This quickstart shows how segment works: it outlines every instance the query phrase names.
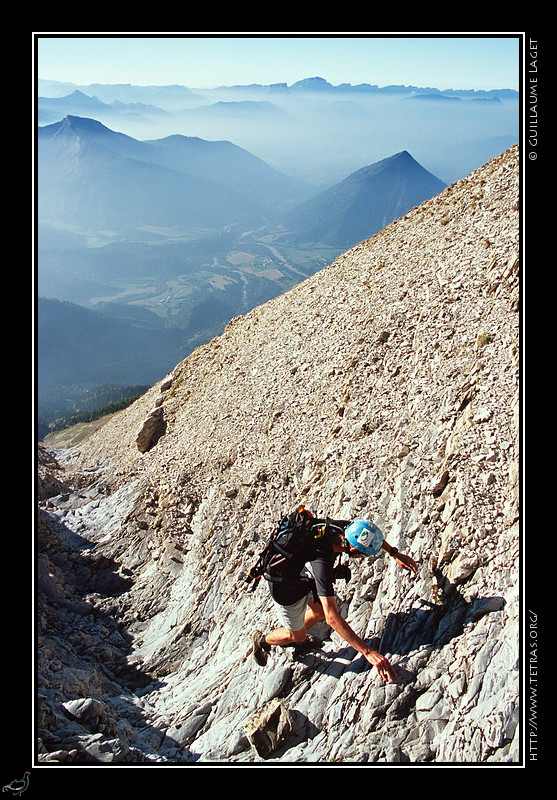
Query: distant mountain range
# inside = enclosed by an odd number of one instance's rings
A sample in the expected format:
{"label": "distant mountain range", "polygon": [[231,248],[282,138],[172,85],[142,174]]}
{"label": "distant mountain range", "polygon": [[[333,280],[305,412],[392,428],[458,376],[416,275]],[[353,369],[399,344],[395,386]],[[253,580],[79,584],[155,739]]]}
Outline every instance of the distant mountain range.
{"label": "distant mountain range", "polygon": [[[289,94],[296,95],[305,93],[330,94],[416,94],[450,96],[471,99],[491,97],[508,98],[518,98],[520,94],[516,90],[506,89],[482,90],[423,87],[411,85],[393,84],[381,86],[367,83],[357,84],[344,83],[337,85],[333,85],[321,77],[309,77],[289,85],[285,83],[236,85],[224,85],[216,87],[216,91],[270,94]],[[116,100],[131,103],[141,102],[153,105],[171,106],[175,108],[189,106],[193,103],[202,101],[212,91],[179,85],[159,86],[144,86],[128,84],[102,84],[98,83],[86,85],[38,79],[39,100],[47,100],[69,94],[77,90],[98,98],[105,103],[112,103]],[[48,98],[40,97],[49,94]]]}
{"label": "distant mountain range", "polygon": [[179,227],[182,231],[219,228],[229,224],[260,225],[267,221],[267,209],[300,195],[302,182],[279,173],[259,159],[229,142],[207,142],[194,137],[177,136],[146,142],[113,131],[94,119],[68,116],[61,121],[38,129],[38,223],[82,228],[86,230],[107,229],[121,234],[147,226]]}
{"label": "distant mountain range", "polygon": [[440,193],[446,186],[443,182],[426,170],[406,151],[401,152],[355,172],[339,183],[302,204],[284,218],[284,225],[290,231],[288,239],[298,242],[319,242],[342,248],[347,248],[373,235],[417,205]]}
{"label": "distant mountain range", "polygon": [[354,85],[347,83],[336,85],[331,84],[321,77],[314,77],[301,80],[286,88],[291,93],[320,92],[343,94],[363,93],[372,94],[422,94],[430,96],[437,95],[459,97],[465,99],[485,97],[518,97],[519,93],[513,90],[505,89],[485,90],[447,89],[442,90],[432,87],[420,87],[412,85],[399,85],[391,84],[380,87],[376,84],[370,84],[366,83]]}
{"label": "distant mountain range", "polygon": [[448,184],[463,177],[517,141],[519,136],[519,93],[509,89],[482,90],[444,89],[409,85],[345,84],[333,85],[321,77],[310,77],[289,85],[285,83],[220,86],[200,89],[183,86],[141,86],[129,84],[98,84],[80,85],[38,79],[35,121],[42,126],[62,121],[66,116],[91,117],[111,129],[144,141],[180,134],[214,142],[226,140],[249,152],[282,173],[302,179],[317,191],[333,184],[352,172],[385,156],[406,149],[422,164]]}
{"label": "distant mountain range", "polygon": [[140,103],[155,107],[166,107],[170,106],[182,108],[195,103],[203,102],[203,95],[189,89],[182,85],[158,85],[150,86],[127,84],[108,84],[96,83],[85,85],[68,82],[52,81],[39,78],[37,84],[39,113],[42,107],[47,108],[55,99],[64,99],[77,91],[86,95],[96,98],[104,104],[123,104],[129,106]]}
{"label": "distant mountain range", "polygon": [[[94,119],[69,116],[60,122],[38,129],[38,221],[53,226],[81,227],[85,230],[108,229],[123,234],[146,226],[178,227],[183,231],[205,229],[214,230],[230,225],[261,225],[279,220],[288,230],[290,241],[328,244],[334,247],[348,247],[372,235],[414,206],[442,191],[445,184],[421,166],[408,152],[404,151],[356,171],[340,182],[311,198],[309,188],[302,182],[278,172],[259,159],[228,141],[210,142],[198,138],[176,135],[157,140],[141,141],[113,131]],[[292,209],[280,218],[277,210],[288,201]]]}

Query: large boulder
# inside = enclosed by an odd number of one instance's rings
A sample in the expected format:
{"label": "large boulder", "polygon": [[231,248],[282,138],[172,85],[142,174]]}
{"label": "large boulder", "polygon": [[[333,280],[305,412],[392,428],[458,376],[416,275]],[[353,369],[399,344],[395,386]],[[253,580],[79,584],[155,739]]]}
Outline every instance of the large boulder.
{"label": "large boulder", "polygon": [[157,406],[148,415],[144,421],[136,437],[136,443],[140,452],[145,453],[153,447],[164,433],[166,427],[164,419],[164,414],[162,406]]}

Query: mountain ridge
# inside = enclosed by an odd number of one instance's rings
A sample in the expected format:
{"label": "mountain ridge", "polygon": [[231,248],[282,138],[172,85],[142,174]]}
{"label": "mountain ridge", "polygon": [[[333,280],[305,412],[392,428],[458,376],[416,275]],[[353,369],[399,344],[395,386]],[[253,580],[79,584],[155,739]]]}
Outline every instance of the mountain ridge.
{"label": "mountain ridge", "polygon": [[98,121],[68,116],[61,122],[39,128],[38,143],[38,221],[59,216],[61,222],[77,224],[85,228],[130,229],[149,224],[180,225],[187,231],[201,226],[216,227],[241,221],[262,221],[261,208],[248,195],[199,175],[179,172],[165,164],[157,163],[153,156],[157,154],[153,146],[111,130]]}
{"label": "mountain ridge", "polygon": [[[359,85],[340,84],[337,88],[320,78],[325,89],[305,92],[303,80],[294,88],[285,84],[213,87],[191,93],[177,91],[177,87],[71,86],[62,87],[70,91],[76,88],[108,104],[106,109],[99,109],[97,116],[107,124],[142,139],[180,132],[208,139],[229,139],[287,174],[301,178],[320,189],[367,163],[374,163],[386,153],[406,148],[423,164],[447,183],[459,179],[519,139],[517,93],[506,90],[481,91],[450,89],[442,91],[430,87]],[[53,107],[43,95],[38,101],[38,121],[51,122],[65,113],[83,113],[68,100]],[[59,94],[57,90],[39,82],[42,93]],[[486,137],[501,136],[501,147],[495,147]],[[416,103],[405,100],[428,95],[425,100]],[[439,98],[457,98],[459,102],[437,102]],[[271,113],[264,111],[269,101],[275,106]],[[475,102],[484,99],[500,102]],[[142,102],[144,107],[131,105]]]}
{"label": "mountain ridge", "polygon": [[[39,761],[46,763],[111,763],[323,765],[390,763],[491,764],[520,762],[519,383],[519,151],[517,145],[341,255],[332,264],[283,295],[230,322],[224,333],[182,360],[167,377],[74,449],[41,453],[39,535]],[[317,651],[298,660],[278,650],[263,669],[250,656],[250,631],[276,624],[265,586],[249,594],[242,580],[277,518],[300,502],[318,514],[340,518],[369,517],[381,527],[390,543],[419,561],[419,575],[411,579],[383,557],[354,564],[352,580],[337,583],[340,609],[356,632],[387,656],[398,671],[397,682],[388,685],[330,630],[319,628]],[[262,754],[248,734],[270,703],[288,723],[274,750]],[[144,423],[163,422],[146,449]]]}
{"label": "mountain ridge", "polygon": [[[286,91],[295,91],[317,89],[317,91],[358,92],[413,92],[457,94],[468,96],[509,96],[518,98],[519,94],[516,90],[502,88],[484,89],[479,90],[447,88],[443,90],[433,87],[420,87],[412,85],[386,85],[381,87],[377,84],[364,83],[360,84],[343,83],[335,86],[322,77],[316,77],[302,79],[291,84],[283,83],[239,85],[223,85],[215,88],[234,90],[276,90],[280,88]],[[199,90],[176,84],[168,86],[162,85],[147,86],[127,84],[80,84],[51,81],[39,77],[39,91],[57,89],[63,91],[79,90],[83,92],[87,89],[95,94],[104,91],[114,92],[115,90],[148,94],[152,97],[160,94],[161,90],[170,89],[176,93],[179,99],[187,100]]]}
{"label": "mountain ridge", "polygon": [[[218,185],[241,187],[241,172],[236,162],[240,163],[243,171],[257,170],[261,181],[271,181],[271,187],[265,190],[265,201],[269,202],[271,195],[280,203],[284,194],[291,196],[295,191],[300,191],[304,184],[277,171],[255,156],[227,140],[209,141],[196,136],[173,134],[159,139],[139,140],[126,134],[111,129],[98,120],[67,114],[64,120],[38,128],[39,141],[66,136],[74,136],[92,140],[118,155],[143,161],[155,163],[167,168],[209,180]],[[248,190],[253,192],[259,202],[261,193],[251,180]],[[234,185],[232,178],[226,176],[231,164],[234,171]],[[219,158],[218,162],[210,162],[210,155]],[[206,156],[204,162],[199,163],[200,155]]]}
{"label": "mountain ridge", "polygon": [[339,247],[350,247],[365,239],[369,238],[395,219],[403,215],[413,207],[441,192],[447,186],[420,165],[407,151],[403,150],[374,164],[361,168],[338,183],[300,205],[290,214],[285,216],[285,225],[294,229],[296,233],[288,235],[296,241],[322,242]]}

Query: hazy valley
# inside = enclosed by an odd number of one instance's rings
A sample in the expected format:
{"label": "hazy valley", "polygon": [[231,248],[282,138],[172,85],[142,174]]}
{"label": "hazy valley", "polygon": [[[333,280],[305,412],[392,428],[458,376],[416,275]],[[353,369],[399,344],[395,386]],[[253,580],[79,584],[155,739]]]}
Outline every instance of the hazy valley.
{"label": "hazy valley", "polygon": [[513,93],[441,93],[409,87],[332,87],[320,78],[291,86],[224,87],[205,93],[183,87],[69,86],[40,81],[37,105],[37,351],[39,416],[46,422],[84,408],[83,399],[101,386],[132,387],[154,383],[197,346],[221,332],[229,320],[286,291],[334,260],[341,252],[372,235],[518,139],[518,103]]}

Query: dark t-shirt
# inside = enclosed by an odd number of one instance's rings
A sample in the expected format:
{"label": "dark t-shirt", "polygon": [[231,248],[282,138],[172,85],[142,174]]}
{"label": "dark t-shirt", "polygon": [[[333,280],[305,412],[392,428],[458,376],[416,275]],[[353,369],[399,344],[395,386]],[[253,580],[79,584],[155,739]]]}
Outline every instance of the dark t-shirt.
{"label": "dark t-shirt", "polygon": [[[314,589],[317,596],[334,596],[334,581],[333,570],[336,554],[332,548],[332,537],[327,535],[309,543],[302,553],[292,559],[288,566],[288,572],[281,582],[269,582],[271,594],[274,600],[281,605],[292,605]],[[310,572],[313,577],[302,572]],[[306,563],[308,568],[304,570]]]}

